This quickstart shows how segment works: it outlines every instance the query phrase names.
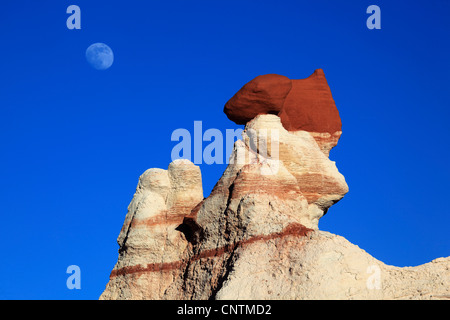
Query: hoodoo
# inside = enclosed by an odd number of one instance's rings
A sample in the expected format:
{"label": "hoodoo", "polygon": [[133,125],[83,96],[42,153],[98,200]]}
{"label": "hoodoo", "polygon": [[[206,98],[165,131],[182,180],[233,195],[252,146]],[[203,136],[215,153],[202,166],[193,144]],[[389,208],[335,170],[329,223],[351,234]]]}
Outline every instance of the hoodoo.
{"label": "hoodoo", "polygon": [[[329,158],[330,149],[335,147],[341,135],[341,120],[323,71],[319,68],[309,78],[297,80],[274,74],[259,76],[244,85],[225,105],[224,111],[228,118],[238,124],[246,124],[241,140],[236,141],[228,166],[208,197],[204,199],[199,168],[187,160],[175,160],[166,169],[148,169],[140,178],[118,239],[119,258],[110,275],[110,279],[100,299],[444,299],[450,297],[450,258],[439,258],[420,266],[402,268],[386,265],[342,237],[319,230],[319,219],[349,191],[344,177]],[[267,152],[260,152],[263,145]]]}

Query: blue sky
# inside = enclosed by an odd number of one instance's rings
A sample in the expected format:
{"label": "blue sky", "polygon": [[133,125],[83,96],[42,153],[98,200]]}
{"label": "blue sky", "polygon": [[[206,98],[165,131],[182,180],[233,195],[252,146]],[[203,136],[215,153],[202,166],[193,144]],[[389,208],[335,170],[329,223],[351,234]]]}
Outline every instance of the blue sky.
{"label": "blue sky", "polygon": [[[170,139],[173,129],[182,128],[193,130],[194,121],[203,121],[203,129],[217,128],[223,131],[240,127],[229,121],[222,111],[224,103],[245,83],[261,74],[276,73],[295,79],[308,77],[317,67],[324,70],[343,123],[343,136],[330,156],[346,179],[351,191],[320,220],[319,228],[345,237],[385,263],[400,266],[413,266],[450,254],[448,195],[450,191],[450,110],[449,86],[450,82],[450,1],[433,0],[416,4],[410,1],[144,1],[2,1],[0,13],[0,198],[1,232],[4,242],[0,259],[0,299],[97,299],[104,289],[117,258],[117,238],[140,174],[152,167],[167,168],[175,142]],[[114,65],[103,72],[92,68],[85,59],[85,50],[94,42],[107,43],[114,52]],[[202,165],[205,197],[220,177],[226,165]],[[77,264],[81,270],[81,291],[66,288],[66,267]],[[68,30],[66,9],[71,3],[81,7],[81,30]],[[381,7],[381,30],[368,30],[366,9],[371,3]]]}

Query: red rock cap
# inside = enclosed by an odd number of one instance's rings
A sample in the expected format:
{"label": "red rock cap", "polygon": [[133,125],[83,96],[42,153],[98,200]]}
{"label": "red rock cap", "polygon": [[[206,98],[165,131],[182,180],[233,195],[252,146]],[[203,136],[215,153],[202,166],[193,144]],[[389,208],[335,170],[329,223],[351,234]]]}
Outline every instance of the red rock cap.
{"label": "red rock cap", "polygon": [[257,77],[246,84],[225,104],[224,111],[228,118],[237,124],[244,124],[261,114],[274,114],[279,116],[283,125],[287,130],[292,131],[304,130],[304,131],[324,133],[325,132],[332,134],[341,130],[341,120],[326,79],[322,69],[317,69],[312,75],[305,79],[291,80],[284,76],[273,74],[262,75]]}

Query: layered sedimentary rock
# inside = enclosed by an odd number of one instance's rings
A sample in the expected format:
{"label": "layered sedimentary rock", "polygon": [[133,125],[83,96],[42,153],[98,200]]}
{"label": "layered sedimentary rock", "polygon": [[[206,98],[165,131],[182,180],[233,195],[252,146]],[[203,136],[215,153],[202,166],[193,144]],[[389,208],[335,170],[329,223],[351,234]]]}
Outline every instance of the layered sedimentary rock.
{"label": "layered sedimentary rock", "polygon": [[287,170],[295,179],[297,185],[303,197],[307,200],[310,205],[309,213],[322,211],[319,216],[304,222],[308,227],[317,228],[318,220],[326,211],[333,204],[339,201],[348,191],[348,187],[342,174],[340,174],[334,162],[330,160],[321,150],[314,137],[308,131],[288,131],[282,126],[280,118],[274,115],[259,115],[247,124],[243,138],[250,150],[256,149],[255,145],[258,143],[263,145],[267,145],[267,149],[276,152],[272,153],[268,152],[268,157],[272,160],[279,160],[280,166],[284,166]]}
{"label": "layered sedimentary rock", "polygon": [[180,261],[188,244],[182,233],[177,230],[184,218],[190,215],[193,207],[203,199],[203,193],[200,169],[187,160],[176,160],[170,164],[168,170],[158,169],[149,169],[141,175],[135,194],[129,206],[125,221],[117,240],[120,247],[118,261],[110,276],[110,280],[102,298],[115,299],[127,298],[140,299],[158,299],[162,297],[168,285],[176,278],[180,276]]}
{"label": "layered sedimentary rock", "polygon": [[[450,258],[440,258],[419,267],[401,268],[385,265],[361,249],[339,236],[318,230],[319,219],[348,192],[348,186],[333,161],[328,158],[328,151],[337,144],[340,133],[340,119],[320,124],[320,118],[327,116],[314,109],[321,104],[328,117],[331,93],[319,94],[323,73],[317,71],[313,78],[298,85],[283,76],[263,77],[236,94],[227,108],[237,117],[237,106],[258,109],[256,113],[243,111],[246,126],[241,139],[236,142],[228,166],[208,197],[203,199],[200,169],[187,160],[177,160],[170,164],[168,170],[150,169],[141,176],[118,239],[119,257],[101,299],[438,299],[450,297]],[[282,113],[289,98],[290,107],[298,102],[305,111],[301,119],[291,116],[287,126]],[[295,87],[298,91],[290,97]]]}

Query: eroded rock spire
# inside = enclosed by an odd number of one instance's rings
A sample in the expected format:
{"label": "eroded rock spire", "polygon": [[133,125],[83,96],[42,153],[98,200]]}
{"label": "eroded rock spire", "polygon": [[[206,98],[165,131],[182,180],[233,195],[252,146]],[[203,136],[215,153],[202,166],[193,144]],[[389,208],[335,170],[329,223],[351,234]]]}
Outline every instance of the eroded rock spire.
{"label": "eroded rock spire", "polygon": [[[293,80],[277,75],[260,76],[249,82],[228,101],[224,111],[231,120],[246,126],[241,139],[236,142],[227,168],[208,197],[203,199],[200,169],[188,160],[177,160],[170,164],[168,170],[149,169],[141,176],[118,239],[119,257],[101,299],[408,299],[429,299],[444,298],[450,295],[450,258],[441,258],[424,265],[412,268],[401,268],[385,265],[342,237],[318,230],[319,219],[348,192],[348,186],[334,163],[328,159],[329,152],[337,143],[341,134],[341,121],[323,72],[319,69],[306,79]],[[263,145],[267,152],[260,152]]]}

